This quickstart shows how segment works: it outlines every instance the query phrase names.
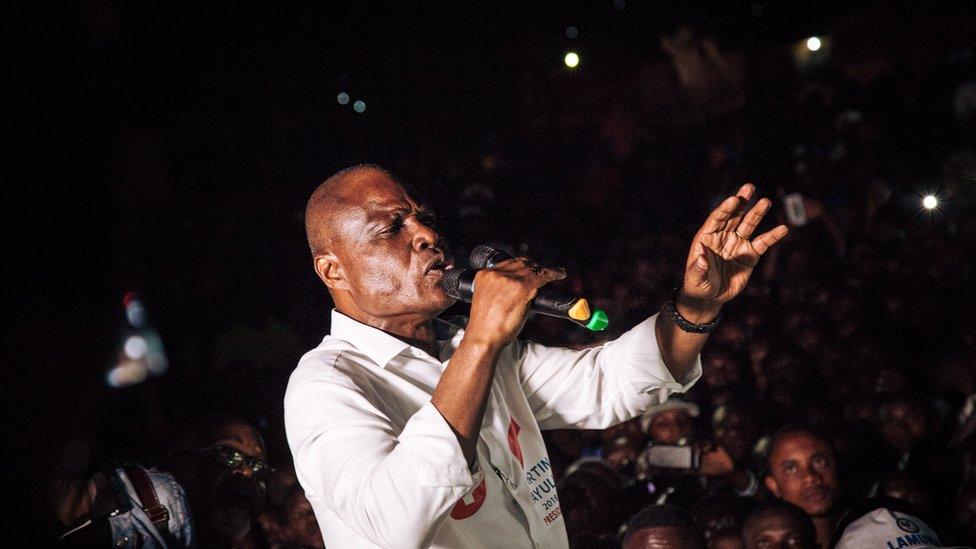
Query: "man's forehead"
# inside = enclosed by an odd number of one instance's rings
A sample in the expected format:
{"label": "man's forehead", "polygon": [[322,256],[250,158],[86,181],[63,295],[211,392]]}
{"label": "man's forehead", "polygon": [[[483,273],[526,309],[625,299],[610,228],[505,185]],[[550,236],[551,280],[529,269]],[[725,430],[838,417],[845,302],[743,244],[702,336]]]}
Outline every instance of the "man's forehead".
{"label": "man's forehead", "polygon": [[818,438],[804,433],[802,433],[785,438],[777,447],[775,452],[778,457],[791,457],[800,454],[806,455],[823,454],[829,454],[830,450],[826,443]]}
{"label": "man's forehead", "polygon": [[375,212],[400,207],[412,207],[419,204],[420,200],[411,195],[408,189],[385,173],[377,170],[373,170],[357,175],[343,188],[339,197],[343,206],[369,214]]}

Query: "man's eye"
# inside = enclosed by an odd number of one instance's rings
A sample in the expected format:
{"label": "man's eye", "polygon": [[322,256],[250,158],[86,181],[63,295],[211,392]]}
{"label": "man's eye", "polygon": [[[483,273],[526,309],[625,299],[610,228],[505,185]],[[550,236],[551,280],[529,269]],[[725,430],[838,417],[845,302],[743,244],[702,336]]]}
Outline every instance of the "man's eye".
{"label": "man's eye", "polygon": [[417,217],[424,225],[430,228],[437,228],[437,221],[436,217],[432,214],[428,213],[418,213]]}
{"label": "man's eye", "polygon": [[793,474],[796,470],[796,466],[794,465],[786,465],[788,466],[784,467],[784,471],[789,474]]}
{"label": "man's eye", "polygon": [[397,217],[387,228],[385,232],[392,234],[396,234],[402,229],[403,225],[403,220],[401,217]]}

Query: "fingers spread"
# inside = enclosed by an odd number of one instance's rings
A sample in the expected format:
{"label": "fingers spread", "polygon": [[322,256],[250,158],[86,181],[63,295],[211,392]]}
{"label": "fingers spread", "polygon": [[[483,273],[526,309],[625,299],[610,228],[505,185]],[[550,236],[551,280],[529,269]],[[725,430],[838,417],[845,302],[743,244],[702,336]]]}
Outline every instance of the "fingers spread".
{"label": "fingers spread", "polygon": [[785,237],[788,232],[788,228],[784,225],[779,225],[773,229],[753,239],[751,243],[755,251],[760,255],[764,253],[772,246]]}
{"label": "fingers spread", "polygon": [[734,228],[735,232],[741,237],[749,239],[758,225],[769,210],[771,203],[770,199],[763,198],[758,201],[754,207],[747,212],[738,226]]}
{"label": "fingers spread", "polygon": [[722,231],[726,226],[729,220],[734,217],[740,206],[740,197],[733,196],[726,199],[715,209],[711,213],[705,223],[703,229],[709,233]]}

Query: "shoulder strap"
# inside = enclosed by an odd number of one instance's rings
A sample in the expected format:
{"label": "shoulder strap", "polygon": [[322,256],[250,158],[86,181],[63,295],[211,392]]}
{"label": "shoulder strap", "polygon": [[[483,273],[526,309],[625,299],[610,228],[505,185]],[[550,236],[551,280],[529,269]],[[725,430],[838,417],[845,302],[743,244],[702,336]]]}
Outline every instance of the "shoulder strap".
{"label": "shoulder strap", "polygon": [[156,528],[163,534],[163,536],[168,538],[169,534],[168,526],[169,512],[167,508],[160,503],[154,487],[149,477],[144,469],[138,466],[127,466],[122,468],[135,489],[143,509]]}

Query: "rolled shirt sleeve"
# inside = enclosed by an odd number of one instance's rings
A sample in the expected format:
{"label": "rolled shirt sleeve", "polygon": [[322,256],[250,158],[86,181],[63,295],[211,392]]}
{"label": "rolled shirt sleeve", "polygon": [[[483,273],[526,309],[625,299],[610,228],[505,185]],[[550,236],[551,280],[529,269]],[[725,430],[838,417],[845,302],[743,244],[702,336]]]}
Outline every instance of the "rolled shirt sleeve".
{"label": "rolled shirt sleeve", "polygon": [[702,374],[700,356],[692,369],[682,380],[675,380],[662,359],[654,329],[658,315],[654,315],[618,338],[601,346],[580,351],[545,346],[530,342],[521,342],[515,352],[519,353],[520,380],[534,414],[542,429],[574,428],[602,429],[638,416],[649,406],[662,402],[672,393],[687,391]]}
{"label": "rolled shirt sleeve", "polygon": [[305,489],[327,503],[351,530],[375,544],[386,547],[424,547],[429,545],[440,524],[449,514],[456,502],[481,482],[484,474],[476,464],[473,471],[468,467],[455,434],[436,408],[428,401],[400,429],[382,410],[383,404],[375,401],[381,397],[343,378],[338,378],[310,369],[292,378],[285,399],[285,423],[297,473]]}

